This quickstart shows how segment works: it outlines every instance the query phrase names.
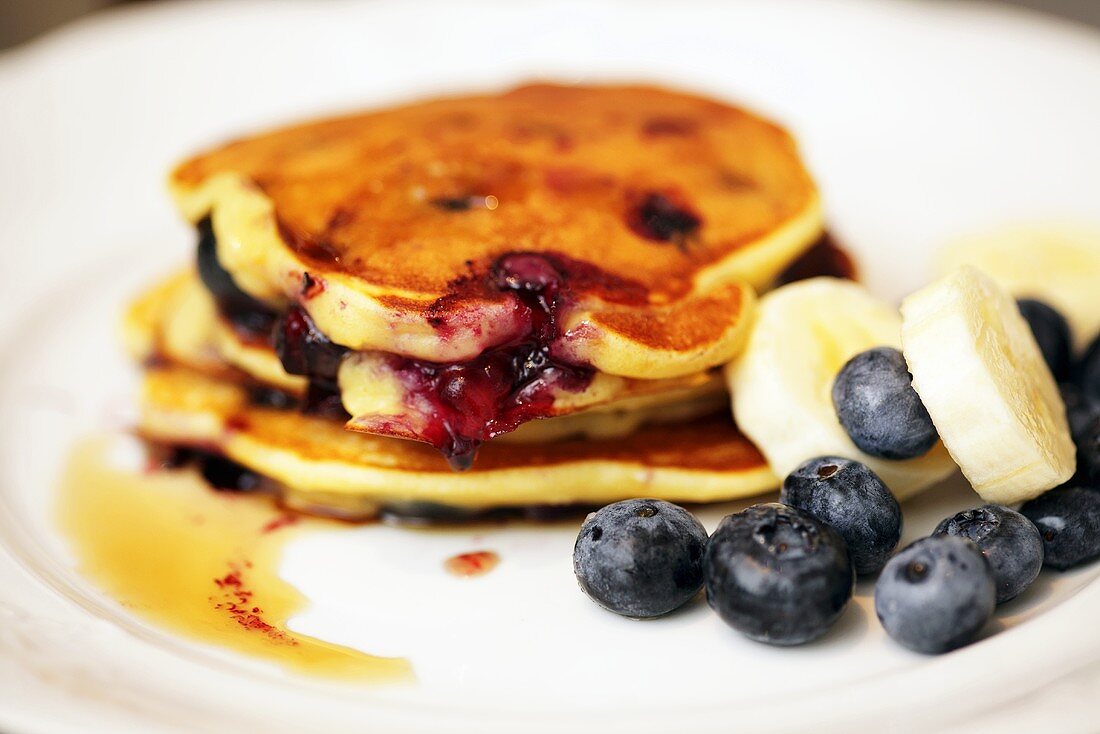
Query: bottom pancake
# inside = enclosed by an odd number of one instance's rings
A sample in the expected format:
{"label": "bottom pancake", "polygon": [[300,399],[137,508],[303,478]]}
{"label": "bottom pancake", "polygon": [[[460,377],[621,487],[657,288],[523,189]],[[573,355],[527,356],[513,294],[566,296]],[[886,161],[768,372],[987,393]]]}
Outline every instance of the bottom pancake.
{"label": "bottom pancake", "polygon": [[776,487],[778,482],[759,452],[723,414],[679,424],[646,426],[628,436],[602,439],[573,439],[542,444],[486,443],[474,470],[455,474],[440,454],[426,444],[346,431],[338,421],[252,404],[248,387],[177,366],[152,366],[145,372],[139,429],[147,438],[160,443],[198,447],[221,454],[280,485],[288,504],[309,511],[363,517],[379,513],[387,505],[426,503],[473,509],[535,505],[600,505],[621,499],[644,496],[688,503],[720,501],[755,495]]}

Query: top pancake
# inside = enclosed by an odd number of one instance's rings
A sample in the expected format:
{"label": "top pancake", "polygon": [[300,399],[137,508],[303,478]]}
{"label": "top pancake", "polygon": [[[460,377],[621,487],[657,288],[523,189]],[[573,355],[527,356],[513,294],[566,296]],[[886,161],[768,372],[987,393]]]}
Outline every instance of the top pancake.
{"label": "top pancake", "polygon": [[461,361],[517,336],[511,298],[486,285],[493,262],[506,253],[546,252],[563,277],[568,303],[561,353],[610,373],[641,377],[674,376],[728,361],[739,345],[751,285],[764,286],[822,233],[819,197],[787,132],[748,112],[696,96],[642,86],[559,86],[539,83],[495,95],[449,98],[305,124],[234,142],[181,164],[170,181],[184,214],[195,221],[211,214],[221,262],[245,291],[274,304],[300,300],[326,336],[350,348],[383,350],[436,361]]}

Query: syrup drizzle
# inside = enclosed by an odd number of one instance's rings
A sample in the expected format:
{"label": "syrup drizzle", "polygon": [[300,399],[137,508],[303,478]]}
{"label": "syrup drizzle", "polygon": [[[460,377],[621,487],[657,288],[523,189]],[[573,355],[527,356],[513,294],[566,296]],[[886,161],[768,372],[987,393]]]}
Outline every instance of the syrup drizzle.
{"label": "syrup drizzle", "polygon": [[57,500],[58,520],[76,557],[79,571],[131,613],[198,642],[221,647],[273,662],[291,671],[319,677],[376,681],[406,680],[412,675],[407,661],[377,657],[290,631],[286,623],[305,602],[298,592],[277,575],[278,561],[285,543],[300,533],[335,527],[335,523],[286,513],[265,497],[210,490],[194,469],[133,471],[112,467],[111,457],[122,437],[99,437],[77,444],[65,468]]}

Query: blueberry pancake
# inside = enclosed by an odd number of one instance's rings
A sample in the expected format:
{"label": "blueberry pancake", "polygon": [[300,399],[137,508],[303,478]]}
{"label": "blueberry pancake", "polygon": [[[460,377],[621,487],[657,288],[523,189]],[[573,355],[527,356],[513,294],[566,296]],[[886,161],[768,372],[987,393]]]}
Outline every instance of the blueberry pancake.
{"label": "blueberry pancake", "polygon": [[[269,342],[251,342],[217,313],[216,303],[192,271],[183,271],[164,280],[135,301],[126,314],[123,331],[134,358],[144,362],[185,367],[206,376],[284,393],[287,401],[304,405],[310,397],[309,379],[287,373]],[[714,370],[678,378],[644,381],[597,373],[584,391],[566,394],[573,404],[565,403],[557,413],[547,411],[545,420],[531,421],[493,440],[500,442],[532,443],[581,436],[604,438],[627,435],[643,424],[679,422],[728,409],[728,398],[721,374]],[[401,403],[407,394],[383,371],[377,376],[348,363],[368,353],[351,356],[340,371],[342,403],[352,408],[366,400],[389,403],[373,411],[379,415],[402,415],[406,421],[419,417],[414,406]],[[348,418],[341,405],[320,404],[307,410],[343,422]],[[576,405],[579,400],[587,400],[583,410]]]}
{"label": "blueberry pancake", "polygon": [[503,510],[547,513],[557,506],[592,506],[643,492],[681,502],[705,502],[752,495],[775,486],[776,479],[756,448],[738,432],[728,414],[726,392],[709,380],[704,389],[687,387],[660,397],[636,396],[578,413],[532,422],[485,444],[475,468],[456,475],[438,451],[422,443],[344,430],[342,418],[302,409],[307,393],[303,384],[281,388],[225,361],[203,313],[213,311],[213,304],[192,273],[185,271],[166,280],[132,305],[123,324],[130,350],[146,361],[138,431],[150,441],[205,456],[225,457],[258,476],[291,507],[312,513],[362,519],[382,514],[417,520],[472,519]]}
{"label": "blueberry pancake", "polygon": [[299,125],[237,141],[184,162],[170,176],[180,210],[199,230],[198,274],[211,303],[195,306],[216,327],[198,327],[210,366],[227,367],[302,396],[308,410],[346,420],[347,429],[429,442],[458,468],[469,468],[479,447],[538,418],[557,420],[641,406],[679,406],[718,392],[711,370],[729,361],[743,344],[758,288],[770,283],[823,234],[818,194],[787,132],[752,113],[700,97],[650,87],[538,85],[492,95],[449,98]]}

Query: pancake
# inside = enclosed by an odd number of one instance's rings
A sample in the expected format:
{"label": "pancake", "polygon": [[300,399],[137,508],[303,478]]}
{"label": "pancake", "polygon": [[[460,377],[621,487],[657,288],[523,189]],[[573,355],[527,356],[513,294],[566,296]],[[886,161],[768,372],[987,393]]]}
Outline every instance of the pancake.
{"label": "pancake", "polygon": [[[123,331],[133,357],[140,361],[178,364],[213,377],[274,388],[288,394],[296,403],[307,398],[308,379],[286,373],[270,344],[252,342],[219,317],[214,301],[192,270],[183,270],[164,279],[136,299],[124,316]],[[728,400],[722,377],[713,370],[680,378],[643,381],[597,374],[582,392],[562,392],[555,404],[545,409],[545,419],[522,424],[516,432],[502,434],[498,439],[531,443],[586,436],[600,438],[628,435],[643,424],[679,422],[726,409]],[[349,429],[364,430],[371,421],[388,421],[390,430],[367,431],[415,439],[414,427],[423,427],[430,416],[417,411],[412,395],[377,362],[383,359],[378,353],[353,353],[340,368],[341,402],[350,415]]]}
{"label": "pancake", "polygon": [[753,287],[766,284],[822,234],[819,196],[787,132],[752,113],[704,98],[652,87],[536,84],[493,95],[456,97],[298,125],[234,142],[182,163],[169,181],[181,212],[195,224],[209,217],[219,260],[242,290],[276,310],[298,303],[327,338],[348,349],[377,351],[439,363],[470,361],[491,348],[521,339],[531,331],[528,309],[517,303],[517,279],[510,256],[533,253],[541,264],[540,287],[553,280],[555,329],[550,347],[556,359],[625,378],[658,379],[696,373],[727,362],[739,349],[751,311]]}
{"label": "pancake", "polygon": [[711,502],[754,495],[777,486],[777,480],[757,450],[737,430],[726,414],[674,426],[648,426],[622,439],[570,440],[534,445],[487,442],[475,469],[456,475],[437,451],[421,443],[344,431],[336,421],[254,405],[246,386],[176,366],[152,366],[145,372],[139,429],[145,437],[160,443],[198,447],[222,455],[278,483],[290,504],[310,511],[364,517],[383,511],[386,507],[424,503],[470,509],[535,505],[600,505],[629,497],[648,496],[678,502]]}

